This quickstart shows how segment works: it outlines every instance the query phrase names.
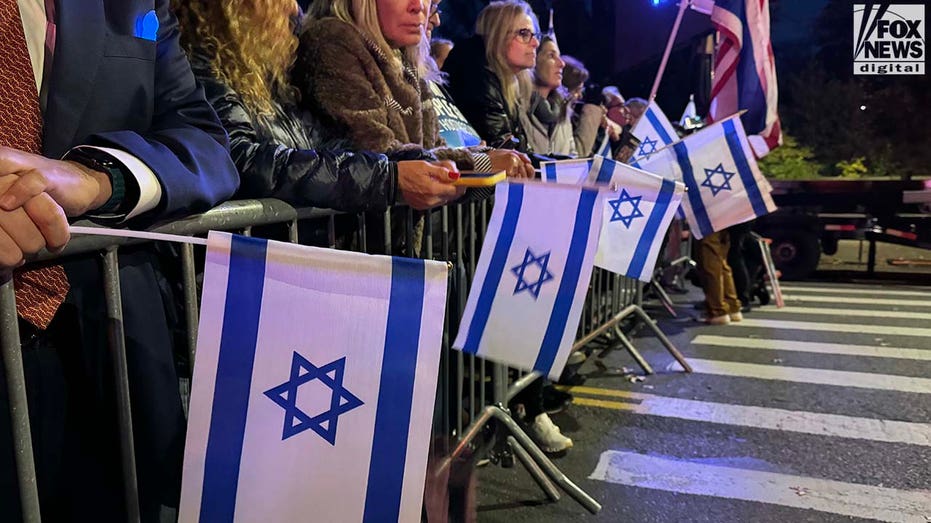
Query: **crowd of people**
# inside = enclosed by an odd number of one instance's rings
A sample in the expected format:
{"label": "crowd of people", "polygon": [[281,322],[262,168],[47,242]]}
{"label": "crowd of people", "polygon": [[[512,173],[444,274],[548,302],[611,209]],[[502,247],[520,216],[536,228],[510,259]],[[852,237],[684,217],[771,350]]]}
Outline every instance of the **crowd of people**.
{"label": "crowd of people", "polygon": [[[61,263],[22,266],[39,250],[59,250],[69,241],[68,220],[83,216],[108,224],[137,227],[203,211],[230,198],[277,198],[295,205],[328,208],[351,213],[386,210],[399,203],[420,211],[473,196],[454,184],[462,171],[504,172],[511,178],[533,178],[541,160],[591,156],[607,136],[616,157],[626,160],[624,133],[646,108],[644,99],[624,100],[616,88],[586,90],[589,73],[579,60],[562,54],[553,31],[543,32],[531,8],[521,0],[492,1],[478,16],[473,37],[456,43],[431,36],[442,22],[440,0],[313,0],[305,16],[294,0],[169,0],[127,0],[40,2],[0,1],[0,83],[0,272],[14,275],[42,513],[50,521],[75,519],[90,508],[98,521],[122,521],[120,458],[107,346],[108,329],[96,255],[81,256]],[[145,521],[157,521],[160,506],[177,506],[185,425],[172,348],[177,320],[172,314],[175,297],[159,252],[150,246],[121,250],[124,320],[136,439],[140,507]],[[540,379],[512,402],[531,434],[546,452],[563,452],[573,445],[546,414],[564,406],[571,398]],[[19,507],[9,415],[0,416],[0,506]],[[726,312],[710,309],[711,315],[739,314],[739,305],[728,302]],[[728,244],[707,242],[718,258]],[[0,403],[8,405],[6,384],[2,384]]]}

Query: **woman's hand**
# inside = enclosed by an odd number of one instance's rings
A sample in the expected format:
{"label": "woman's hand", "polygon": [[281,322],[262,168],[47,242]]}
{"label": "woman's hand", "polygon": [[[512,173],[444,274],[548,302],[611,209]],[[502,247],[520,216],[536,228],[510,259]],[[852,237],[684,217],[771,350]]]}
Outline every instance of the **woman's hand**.
{"label": "woman's hand", "polygon": [[454,163],[449,161],[430,162],[417,160],[418,161],[401,161],[397,163],[398,181],[398,186],[404,201],[414,209],[423,210],[445,204],[460,197],[464,194],[465,189],[451,185],[459,178],[459,173]]}
{"label": "woman's hand", "polygon": [[519,178],[533,178],[535,174],[533,166],[528,157],[524,154],[516,151],[508,150],[492,150],[487,153],[491,160],[493,172],[497,172],[504,171],[508,177]]}

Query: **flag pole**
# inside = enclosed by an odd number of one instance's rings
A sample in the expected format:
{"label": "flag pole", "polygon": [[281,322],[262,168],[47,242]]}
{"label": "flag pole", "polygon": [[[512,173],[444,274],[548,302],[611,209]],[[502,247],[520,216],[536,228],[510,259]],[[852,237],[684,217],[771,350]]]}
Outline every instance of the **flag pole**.
{"label": "flag pole", "polygon": [[678,12],[672,29],[658,70],[648,99],[650,102],[654,101],[660,83],[662,78],[675,40],[686,8],[690,5],[691,0],[680,0]]}

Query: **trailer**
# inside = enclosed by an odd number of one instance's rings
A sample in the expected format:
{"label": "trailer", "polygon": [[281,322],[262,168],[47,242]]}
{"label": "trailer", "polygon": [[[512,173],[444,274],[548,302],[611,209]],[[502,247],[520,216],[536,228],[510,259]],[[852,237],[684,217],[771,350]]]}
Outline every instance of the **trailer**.
{"label": "trailer", "polygon": [[785,279],[805,279],[816,270],[822,253],[832,255],[837,252],[839,240],[854,239],[868,242],[867,273],[873,276],[876,268],[876,243],[884,242],[931,250],[931,180],[869,180],[820,179],[816,180],[772,180],[773,197],[780,210],[758,220],[755,229],[759,234],[772,239],[771,248],[773,261]]}

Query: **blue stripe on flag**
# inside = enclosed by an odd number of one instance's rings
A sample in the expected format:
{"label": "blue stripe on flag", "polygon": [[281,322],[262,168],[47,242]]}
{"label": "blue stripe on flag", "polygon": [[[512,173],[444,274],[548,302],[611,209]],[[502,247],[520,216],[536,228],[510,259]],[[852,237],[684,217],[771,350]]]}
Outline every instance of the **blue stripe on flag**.
{"label": "blue stripe on flag", "polygon": [[587,247],[593,211],[598,195],[597,189],[583,188],[581,192],[566,262],[557,295],[538,355],[533,368],[544,375],[548,375],[556,357],[565,332],[567,320],[574,301]]}
{"label": "blue stripe on flag", "polygon": [[729,119],[724,122],[723,125],[726,140],[742,182],[749,198],[752,207],[756,216],[763,216],[768,214],[759,186],[750,167],[733,120]]}
{"label": "blue stripe on flag", "polygon": [[225,307],[205,460],[200,515],[200,521],[232,522],[234,518],[242,451],[255,354],[264,283],[267,241],[232,234]]}
{"label": "blue stripe on flag", "polygon": [[614,163],[608,158],[603,158],[597,177],[595,181],[600,184],[609,184],[613,176],[614,170]]}
{"label": "blue stripe on flag", "polygon": [[701,197],[700,189],[695,178],[688,152],[684,143],[680,142],[673,146],[676,153],[678,163],[683,175],[683,180],[688,189],[687,193],[691,207],[699,226],[702,236],[706,236],[714,232],[708,215]]}
{"label": "blue stripe on flag", "polygon": [[638,161],[636,160],[632,160],[629,165],[636,168],[641,169],[641,167]]}
{"label": "blue stripe on flag", "polygon": [[488,321],[491,307],[503,274],[515,232],[522,205],[523,193],[523,185],[519,183],[510,183],[508,187],[508,197],[501,226],[476,305],[475,311],[462,350],[467,353],[473,354],[477,353],[483,333]]}
{"label": "blue stripe on flag", "polygon": [[672,180],[663,179],[661,187],[652,211],[638,241],[637,246],[631,260],[627,276],[634,278],[639,278],[644,269],[653,243],[658,239],[659,227],[666,212],[675,190],[675,184]]}
{"label": "blue stripe on flag", "polygon": [[557,180],[556,169],[556,165],[553,163],[548,163],[545,167],[545,177],[547,181],[556,182]]}
{"label": "blue stripe on flag", "polygon": [[397,521],[399,516],[416,371],[425,287],[425,267],[423,261],[396,257],[392,259],[391,287],[380,381],[363,522]]}
{"label": "blue stripe on flag", "polygon": [[667,145],[671,144],[674,140],[670,136],[667,131],[661,123],[651,107],[645,113],[649,121],[659,135],[661,139]]}

